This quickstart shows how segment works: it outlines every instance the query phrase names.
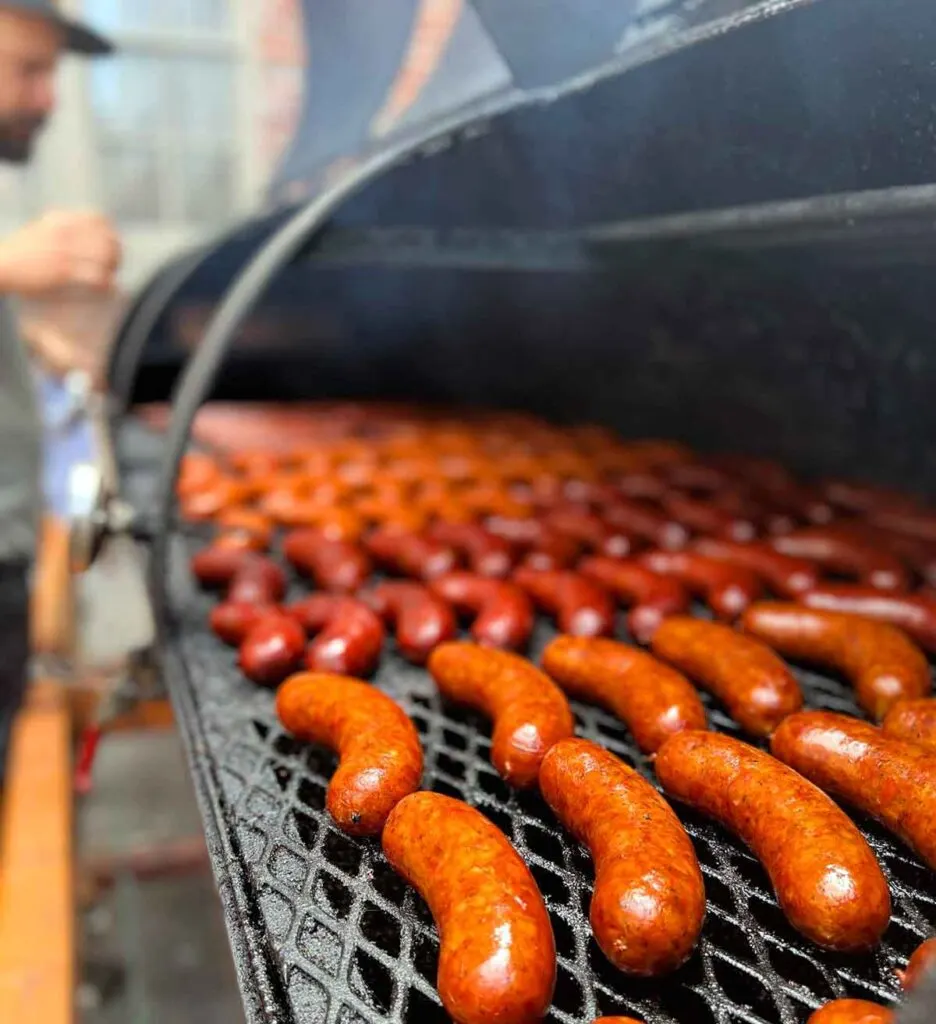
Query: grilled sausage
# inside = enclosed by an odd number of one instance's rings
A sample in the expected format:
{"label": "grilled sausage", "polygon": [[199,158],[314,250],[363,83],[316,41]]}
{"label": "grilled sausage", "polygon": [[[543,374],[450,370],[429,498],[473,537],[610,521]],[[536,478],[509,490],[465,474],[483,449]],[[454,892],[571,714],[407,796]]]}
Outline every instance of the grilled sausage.
{"label": "grilled sausage", "polygon": [[810,561],[781,554],[765,543],[742,543],[712,538],[699,538],[691,547],[700,554],[754,572],[772,592],[784,597],[794,598],[815,587],[818,582],[818,572]]}
{"label": "grilled sausage", "polygon": [[429,529],[429,535],[433,540],[459,551],[466,557],[471,571],[480,576],[502,578],[508,576],[513,564],[513,552],[509,543],[478,524],[470,522],[460,523],[438,521]]}
{"label": "grilled sausage", "polygon": [[638,1021],[634,1018],[619,1016],[608,1016],[604,1017],[598,1018],[592,1024],[642,1024],[642,1022]]}
{"label": "grilled sausage", "polygon": [[531,663],[515,655],[464,643],[448,643],[436,648],[429,658],[428,668],[443,695],[451,700],[477,707],[494,720],[491,760],[500,775],[510,784],[521,788],[535,785],[543,756],[554,743],[573,734],[573,717],[563,692]]}
{"label": "grilled sausage", "polygon": [[666,793],[715,819],[738,835],[752,850],[766,869],[781,907],[793,926],[817,945],[840,951],[857,951],[872,948],[884,933],[891,912],[888,886],[871,849],[849,818],[819,789],[764,752],[720,733],[686,731],[670,737],[658,752],[654,767]]}
{"label": "grilled sausage", "polygon": [[897,700],[923,697],[929,693],[931,685],[929,667],[922,651],[897,628],[855,615],[810,609],[794,604],[763,602],[752,606],[742,617],[742,626],[747,632],[763,641],[785,656],[830,666],[842,672],[854,685],[858,702],[875,720],[880,720]]}
{"label": "grilled sausage", "polygon": [[224,512],[218,518],[217,523],[220,528],[230,534],[242,534],[255,538],[259,545],[258,550],[264,550],[268,548],[273,536],[273,525],[271,519],[259,512],[251,509],[234,507]]}
{"label": "grilled sausage", "polygon": [[802,603],[811,608],[853,614],[899,627],[921,646],[932,653],[936,653],[936,598],[917,594],[897,594],[858,584],[821,584],[801,596]]}
{"label": "grilled sausage", "polygon": [[816,1011],[809,1017],[807,1024],[893,1024],[895,1014],[890,1009],[864,1000],[850,999],[840,999],[828,1003]]}
{"label": "grilled sausage", "polygon": [[678,550],[685,546],[689,538],[689,531],[682,525],[665,516],[651,506],[639,501],[622,497],[613,503],[603,507],[600,513],[603,520],[609,525],[635,537],[641,538],[656,546],[666,550]]}
{"label": "grilled sausage", "polygon": [[705,894],[702,876],[691,841],[671,808],[646,780],[613,755],[590,741],[574,738],[561,741],[549,750],[541,767],[539,784],[544,799],[577,840],[588,847],[594,860],[596,877],[589,918],[596,941],[613,966],[632,975],[653,976],[673,971],[687,959],[698,939],[705,912]]}
{"label": "grilled sausage", "polygon": [[661,500],[662,507],[671,518],[693,532],[740,542],[753,540],[757,533],[757,525],[749,518],[735,514],[706,500],[700,500],[675,492],[668,492]]}
{"label": "grilled sausage", "polygon": [[284,612],[298,623],[306,633],[316,637],[305,651],[305,665],[311,672],[323,672],[352,676],[367,676],[377,667],[385,636],[384,629],[379,617],[361,601],[335,594],[317,593],[285,607]]}
{"label": "grilled sausage", "polygon": [[859,513],[887,510],[913,511],[919,509],[914,500],[901,492],[873,485],[842,479],[829,479],[821,482],[819,490],[829,502],[847,511]]}
{"label": "grilled sausage", "polygon": [[881,723],[883,731],[892,738],[908,741],[925,748],[931,752],[936,754],[936,700],[929,698],[915,700],[903,700],[894,704]]}
{"label": "grilled sausage", "polygon": [[691,591],[700,595],[719,618],[730,619],[736,618],[746,607],[760,595],[762,588],[756,575],[748,570],[721,562],[690,551],[669,552],[657,551],[648,553],[640,557],[640,563],[652,571],[676,577]]}
{"label": "grilled sausage", "polygon": [[655,633],[651,646],[654,654],[677,668],[716,696],[742,728],[754,735],[767,736],[788,715],[800,709],[803,699],[799,685],[785,664],[763,644],[723,625],[687,617],[675,617],[666,620]]}
{"label": "grilled sausage", "polygon": [[451,571],[454,567],[456,560],[454,551],[449,547],[438,543],[419,534],[382,526],[371,533],[365,540],[365,545],[373,558],[392,571],[421,580],[427,580]]}
{"label": "grilled sausage", "polygon": [[936,868],[936,755],[914,744],[892,738],[876,727],[848,716],[827,712],[802,712],[786,720],[772,737],[771,746],[774,755],[823,789],[875,818],[917,851],[930,866]]}
{"label": "grilled sausage", "polygon": [[352,835],[375,835],[381,832],[393,807],[419,787],[422,773],[423,757],[417,732],[409,718],[392,699],[368,684],[346,676],[323,673],[303,673],[292,677],[279,688],[276,699],[277,714],[286,730],[301,740],[328,746],[338,753],[339,765],[327,789],[326,807],[340,829]]}
{"label": "grilled sausage", "polygon": [[285,593],[287,584],[285,573],[276,563],[266,557],[254,555],[243,563],[234,575],[226,594],[226,601],[238,603],[273,604],[282,599]]}
{"label": "grilled sausage", "polygon": [[640,643],[648,643],[656,629],[665,617],[687,611],[690,600],[688,592],[676,578],[655,573],[633,560],[626,561],[600,557],[582,558],[576,570],[586,578],[610,591],[619,601],[632,606],[627,618],[627,629]]}
{"label": "grilled sausage", "polygon": [[853,577],[859,582],[884,590],[907,590],[910,584],[910,576],[905,566],[899,559],[878,547],[865,543],[846,531],[839,531],[833,526],[811,528],[772,538],[769,543],[778,551],[791,557],[806,559],[833,573]]}
{"label": "grilled sausage", "polygon": [[908,991],[915,987],[920,980],[933,969],[936,964],[936,938],[930,938],[922,943],[914,952],[910,958],[905,970],[896,972],[899,980],[904,990]]}
{"label": "grilled sausage", "polygon": [[244,674],[255,683],[265,686],[276,686],[299,666],[305,649],[306,639],[304,631],[293,618],[278,611],[271,611],[261,617],[251,626],[239,648],[239,665]]}
{"label": "grilled sausage", "polygon": [[226,601],[215,606],[211,611],[209,621],[212,630],[223,642],[232,646],[239,646],[243,641],[252,627],[263,617],[278,609],[273,605],[261,605],[250,603]]}
{"label": "grilled sausage", "polygon": [[607,707],[626,723],[643,753],[654,753],[669,735],[684,729],[705,729],[707,725],[705,711],[694,689],[683,676],[654,658],[631,646],[604,639],[561,636],[554,639],[543,652],[542,665],[547,674],[572,697],[597,702]]}
{"label": "grilled sausage", "polygon": [[629,535],[619,529],[611,527],[598,516],[586,508],[578,507],[574,505],[564,505],[551,509],[544,518],[547,525],[559,533],[570,537],[580,545],[592,551],[612,557],[625,557],[631,553],[633,543]]}
{"label": "grilled sausage", "polygon": [[514,572],[514,582],[526,591],[537,605],[555,616],[560,630],[565,633],[580,636],[595,636],[612,634],[614,629],[614,604],[607,592],[584,577],[574,572],[539,570],[523,567]]}
{"label": "grilled sausage", "polygon": [[203,587],[217,589],[230,585],[232,579],[238,571],[256,557],[251,551],[242,548],[220,545],[213,543],[196,553],[191,559],[190,566],[192,573]]}
{"label": "grilled sausage", "polygon": [[530,872],[505,836],[482,813],[459,801],[436,793],[420,792],[404,798],[391,813],[382,835],[383,851],[392,867],[426,899],[441,937],[437,987],[442,1004],[457,1024],[529,1024],[544,1017],[551,1001],[556,970],[554,937],[543,899]]}
{"label": "grilled sausage", "polygon": [[521,588],[510,582],[482,577],[469,573],[449,573],[430,582],[430,588],[436,595],[459,611],[474,615],[471,631],[473,637],[480,646],[518,650],[526,647],[534,624],[534,612],[529,598]]}
{"label": "grilled sausage", "polygon": [[486,522],[486,528],[493,534],[519,547],[526,552],[525,564],[532,568],[555,570],[566,568],[574,563],[579,553],[579,544],[570,537],[560,534],[538,519],[501,516],[492,516]]}
{"label": "grilled sausage", "polygon": [[315,529],[292,530],[283,541],[283,554],[298,572],[311,577],[322,590],[351,594],[364,585],[372,570],[370,560],[359,546],[349,541],[330,539]]}
{"label": "grilled sausage", "polygon": [[921,540],[931,542],[936,542],[936,513],[926,511],[922,509],[917,511],[901,510],[876,510],[868,514],[868,521],[873,525],[901,534]]}
{"label": "grilled sausage", "polygon": [[377,585],[360,595],[361,599],[387,622],[394,625],[397,645],[401,654],[414,663],[423,664],[436,646],[455,637],[457,625],[451,607],[423,585],[407,581],[389,581]]}

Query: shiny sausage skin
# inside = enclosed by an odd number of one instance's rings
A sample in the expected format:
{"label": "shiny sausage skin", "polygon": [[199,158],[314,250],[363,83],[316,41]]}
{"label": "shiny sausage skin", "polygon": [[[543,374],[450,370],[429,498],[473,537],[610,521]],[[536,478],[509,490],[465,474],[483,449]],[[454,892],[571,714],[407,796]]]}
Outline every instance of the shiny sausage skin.
{"label": "shiny sausage skin", "polygon": [[667,514],[674,520],[693,532],[741,542],[753,540],[757,533],[757,525],[748,518],[737,515],[705,500],[700,500],[670,491],[663,497],[661,504]]}
{"label": "shiny sausage skin", "polygon": [[374,531],[365,539],[365,545],[371,556],[390,570],[416,579],[427,580],[451,571],[454,567],[456,560],[454,551],[449,547],[438,543],[420,534],[383,527]]}
{"label": "shiny sausage skin", "polygon": [[535,603],[549,613],[555,615],[560,631],[577,636],[612,635],[614,628],[614,604],[606,591],[577,573],[566,571],[539,570],[521,566],[513,575],[514,582],[528,593]]}
{"label": "shiny sausage skin", "polygon": [[807,1024],[893,1024],[895,1014],[890,1009],[864,1000],[850,999],[840,999],[828,1003],[814,1012],[808,1019]]}
{"label": "shiny sausage skin", "polygon": [[918,507],[914,500],[901,492],[873,485],[842,479],[827,479],[820,484],[820,492],[832,504],[852,512],[871,512],[885,510],[915,511]]}
{"label": "shiny sausage skin", "polygon": [[217,521],[218,527],[225,531],[249,535],[257,539],[262,550],[268,548],[273,536],[273,525],[271,519],[259,512],[244,508],[232,508],[222,514]]}
{"label": "shiny sausage skin", "polygon": [[917,511],[885,510],[877,510],[868,514],[868,521],[873,525],[918,539],[930,542],[936,542],[936,513],[921,510]]}
{"label": "shiny sausage skin", "polygon": [[892,738],[911,742],[936,754],[936,700],[929,698],[915,700],[905,700],[897,702],[884,717],[881,726],[885,734]]}
{"label": "shiny sausage skin", "polygon": [[211,611],[209,620],[212,631],[225,643],[231,646],[239,646],[243,641],[252,627],[262,618],[272,611],[279,611],[275,606],[250,603],[226,601],[215,606]]}
{"label": "shiny sausage skin", "polygon": [[294,619],[306,633],[316,636],[305,651],[305,665],[311,672],[328,672],[351,676],[368,676],[377,667],[386,634],[380,618],[363,602],[337,594],[317,593],[285,607],[284,613]]}
{"label": "shiny sausage skin", "polygon": [[519,656],[466,643],[448,643],[436,648],[429,658],[428,668],[442,694],[451,700],[478,708],[494,720],[491,760],[500,775],[511,785],[521,788],[535,785],[542,759],[553,744],[573,734],[574,722],[567,700],[559,688],[532,664]]}
{"label": "shiny sausage skin", "polygon": [[276,699],[277,715],[287,731],[303,741],[326,745],[337,752],[340,762],[327,789],[326,807],[340,829],[352,835],[378,835],[383,828],[391,811],[403,798],[417,790],[421,781],[423,758],[419,737],[413,724],[404,712],[392,699],[367,683],[341,675],[321,673],[302,673],[292,677],[279,688]]}
{"label": "shiny sausage skin", "polygon": [[699,594],[719,618],[734,619],[753,601],[760,596],[762,588],[757,576],[751,571],[688,551],[671,552],[657,551],[648,553],[640,557],[639,562],[652,571],[675,577],[692,591]]}
{"label": "shiny sausage skin", "polygon": [[723,625],[687,617],[675,617],[666,620],[655,633],[651,645],[654,654],[671,664],[714,694],[724,705],[733,719],[754,736],[768,736],[786,716],[802,708],[803,698],[799,685],[785,664],[765,645]]}
{"label": "shiny sausage skin", "polygon": [[540,520],[529,518],[517,518],[502,516],[492,516],[486,522],[486,527],[492,534],[527,551],[525,564],[531,568],[548,569],[562,569],[571,566],[575,561],[579,553],[579,544],[570,537],[560,534]]}
{"label": "shiny sausage skin", "polygon": [[829,949],[852,952],[870,949],[878,942],[889,921],[891,907],[887,883],[871,849],[847,815],[816,787],[768,754],[723,734],[685,731],[670,737],[658,752],[654,767],[666,793],[733,830],[761,861],[770,878],[779,903],[792,925],[814,943]]}
{"label": "shiny sausage skin", "polygon": [[633,546],[631,538],[625,533],[608,525],[597,515],[587,509],[570,505],[563,505],[550,510],[544,518],[545,523],[559,533],[570,537],[579,544],[595,552],[612,557],[625,557],[631,553]]}
{"label": "shiny sausage skin", "polygon": [[906,635],[894,626],[850,614],[806,608],[800,605],[775,602],[761,602],[748,608],[741,620],[742,628],[786,657],[827,665],[843,673],[853,684],[859,704],[876,720],[880,720],[897,700],[925,697],[931,690],[930,670],[925,655]]}
{"label": "shiny sausage skin", "polygon": [[936,755],[914,744],[891,738],[878,728],[849,716],[826,712],[801,712],[785,721],[773,736],[770,746],[774,755],[826,791],[875,818],[915,850],[930,867],[936,868]]}
{"label": "shiny sausage skin", "polygon": [[297,571],[312,578],[322,590],[351,594],[364,585],[372,570],[370,559],[358,545],[346,540],[330,539],[314,529],[298,529],[290,532],[283,541],[283,554]]}
{"label": "shiny sausage skin", "polygon": [[711,538],[701,538],[693,543],[692,548],[703,556],[737,566],[755,573],[770,590],[782,597],[795,598],[815,587],[819,578],[819,573],[810,561],[781,554],[766,543],[742,543]]}
{"label": "shiny sausage skin", "polygon": [[196,553],[191,559],[190,566],[192,573],[204,588],[222,588],[229,585],[236,573],[256,556],[250,551],[245,549],[212,544]]}
{"label": "shiny sausage skin", "polygon": [[241,603],[272,604],[281,600],[286,592],[287,582],[285,574],[281,568],[269,558],[255,555],[239,568],[232,579],[225,598],[230,602]]}
{"label": "shiny sausage skin", "polygon": [[566,828],[591,851],[595,869],[595,883],[589,916],[596,942],[613,965],[624,972],[640,976],[654,976],[674,971],[689,957],[700,935],[706,903],[702,874],[691,841],[670,806],[642,776],[597,744],[576,738],[561,741],[549,750],[541,767],[539,783],[543,797]]}
{"label": "shiny sausage skin", "polygon": [[429,529],[429,536],[434,540],[463,553],[467,560],[471,571],[480,576],[502,578],[508,575],[513,565],[513,552],[509,543],[476,523],[457,523],[438,521]]}
{"label": "shiny sausage skin", "polygon": [[607,524],[626,533],[643,539],[658,547],[668,550],[677,550],[683,548],[689,540],[689,531],[682,525],[665,516],[652,507],[639,501],[621,497],[615,502],[602,507],[600,514]]}
{"label": "shiny sausage skin", "polygon": [[901,629],[926,650],[936,653],[936,598],[915,594],[896,594],[857,584],[820,584],[800,597],[801,602],[809,608],[847,613],[862,616],[876,621],[888,623]]}
{"label": "shiny sausage skin", "polygon": [[626,724],[644,753],[654,753],[671,734],[686,729],[704,730],[708,727],[705,711],[693,687],[681,674],[634,647],[606,639],[559,636],[545,648],[542,657],[543,670],[571,697],[592,701],[607,707]]}
{"label": "shiny sausage skin", "polygon": [[407,581],[389,581],[377,585],[360,595],[361,599],[380,616],[394,625],[398,649],[403,656],[414,663],[423,664],[436,646],[455,637],[457,626],[455,618],[450,605],[421,584]]}
{"label": "shiny sausage skin", "polygon": [[514,583],[482,577],[469,573],[455,572],[438,578],[430,582],[430,589],[459,612],[467,612],[474,615],[471,632],[478,645],[511,650],[520,650],[526,647],[534,626],[534,611],[528,595]]}
{"label": "shiny sausage skin", "polygon": [[276,686],[299,666],[306,646],[305,632],[293,618],[279,611],[272,611],[257,620],[249,630],[240,646],[238,662],[243,673],[254,682],[263,686]]}
{"label": "shiny sausage skin", "polygon": [[635,1018],[619,1016],[604,1016],[606,1017],[597,1018],[592,1024],[642,1024],[642,1022],[636,1020]]}
{"label": "shiny sausage skin", "polygon": [[580,561],[576,569],[581,575],[609,591],[620,601],[633,606],[627,617],[628,630],[640,643],[648,643],[656,629],[666,616],[686,612],[690,603],[689,593],[677,579],[653,572],[637,562],[591,556]]}
{"label": "shiny sausage skin", "polygon": [[908,991],[915,987],[924,975],[928,974],[936,964],[936,938],[932,938],[923,942],[914,952],[910,958],[905,970],[896,972],[904,990]]}
{"label": "shiny sausage skin", "polygon": [[780,553],[809,560],[831,572],[854,577],[858,581],[883,590],[907,590],[910,584],[910,573],[899,559],[878,547],[863,542],[845,531],[838,531],[834,526],[826,527],[815,527],[772,538],[769,543]]}
{"label": "shiny sausage skin", "polygon": [[391,866],[425,898],[440,933],[440,950],[437,987],[443,1006],[457,1024],[531,1024],[545,1016],[552,998],[556,969],[555,945],[551,925],[542,897],[528,868],[500,830],[478,811],[460,801],[433,792],[418,792],[404,798],[392,811],[382,834],[382,849]]}

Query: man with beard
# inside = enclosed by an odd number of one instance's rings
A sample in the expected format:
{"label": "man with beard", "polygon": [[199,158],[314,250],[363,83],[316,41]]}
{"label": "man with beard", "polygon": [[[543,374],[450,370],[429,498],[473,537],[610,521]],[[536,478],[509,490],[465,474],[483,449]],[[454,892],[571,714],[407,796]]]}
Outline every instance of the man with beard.
{"label": "man with beard", "polygon": [[[27,352],[19,335],[13,303],[19,298],[40,298],[79,289],[111,290],[120,258],[120,245],[106,218],[94,213],[50,212],[7,237],[0,237],[0,786],[5,766],[10,727],[25,691],[28,660],[28,573],[33,559],[40,498],[40,424]],[[35,140],[56,105],[55,74],[60,53],[67,50],[91,56],[107,53],[112,48],[102,37],[60,15],[51,0],[0,0],[0,162],[25,163],[30,157]]]}

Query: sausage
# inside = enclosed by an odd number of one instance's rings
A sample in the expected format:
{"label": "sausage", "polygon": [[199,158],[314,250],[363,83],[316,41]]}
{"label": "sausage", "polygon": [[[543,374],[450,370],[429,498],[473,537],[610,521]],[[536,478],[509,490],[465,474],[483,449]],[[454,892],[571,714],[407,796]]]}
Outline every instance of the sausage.
{"label": "sausage", "polygon": [[216,534],[212,546],[219,549],[234,549],[247,550],[260,553],[267,550],[267,546],[257,535],[238,530],[226,530]]}
{"label": "sausage", "polygon": [[429,535],[433,540],[459,551],[467,558],[471,571],[481,576],[501,578],[508,576],[513,564],[513,550],[508,542],[476,523],[457,523],[438,521],[430,528]]}
{"label": "sausage", "polygon": [[655,769],[666,794],[712,817],[739,836],[765,866],[780,905],[792,925],[813,942],[828,949],[849,952],[871,949],[879,940],[889,921],[891,905],[887,883],[869,846],[847,815],[816,787],[766,753],[721,733],[684,731],[669,738],[656,755]]}
{"label": "sausage", "polygon": [[709,501],[700,500],[674,492],[667,492],[660,503],[668,515],[674,520],[695,533],[706,534],[735,541],[750,541],[757,535],[757,525],[750,519],[733,513],[717,506]]}
{"label": "sausage", "polygon": [[326,799],[327,809],[339,828],[352,835],[378,835],[394,807],[405,797],[419,789],[423,767],[423,755],[416,729],[404,711],[388,696],[366,683],[341,675],[322,673],[302,673],[291,677],[278,690],[276,700],[277,715],[287,731],[303,741],[325,745],[337,752],[340,762],[329,784]]}
{"label": "sausage", "polygon": [[664,621],[654,635],[651,644],[653,653],[686,674],[715,695],[725,706],[732,718],[753,735],[767,736],[786,716],[802,708],[803,698],[798,684],[786,665],[763,644],[723,625],[687,617],[674,617]]}
{"label": "sausage", "polygon": [[559,636],[545,648],[542,657],[543,670],[572,697],[597,702],[607,707],[626,724],[643,753],[654,753],[669,735],[684,729],[706,729],[707,723],[705,711],[693,687],[681,674],[634,647],[606,639]]}
{"label": "sausage", "polygon": [[425,898],[441,936],[437,989],[445,1010],[457,1024],[529,1024],[545,1016],[552,998],[556,969],[554,937],[544,901],[529,870],[502,832],[477,810],[457,800],[433,792],[418,792],[404,798],[392,811],[382,834],[383,852],[392,867]]}
{"label": "sausage", "polygon": [[930,867],[936,868],[936,755],[914,744],[890,737],[877,727],[849,716],[826,712],[802,712],[787,719],[773,736],[770,746],[774,755],[826,791],[875,818],[915,850]]}
{"label": "sausage", "polygon": [[637,562],[591,556],[580,561],[576,569],[581,575],[608,590],[620,601],[633,606],[627,617],[627,629],[640,643],[648,643],[654,632],[665,617],[687,611],[690,601],[689,593],[677,579],[653,572]]}
{"label": "sausage", "polygon": [[455,572],[438,578],[430,582],[430,590],[460,612],[467,612],[474,615],[471,631],[473,637],[480,646],[518,650],[526,647],[534,625],[534,612],[530,600],[524,591],[513,583],[477,576],[469,573]]}
{"label": "sausage", "polygon": [[271,612],[279,610],[273,605],[262,605],[250,603],[226,601],[215,606],[211,611],[209,620],[212,631],[224,642],[232,646],[238,646],[243,642],[251,628],[262,618]]}
{"label": "sausage", "polygon": [[819,489],[821,494],[832,504],[848,511],[857,513],[881,511],[913,511],[918,510],[918,505],[913,499],[901,492],[878,486],[842,479],[829,479],[821,482]]}
{"label": "sausage", "polygon": [[420,534],[386,527],[382,527],[373,531],[365,540],[365,545],[371,556],[390,570],[408,576],[424,580],[430,579],[450,571],[454,568],[456,560],[454,551],[449,547],[438,543]]}
{"label": "sausage", "polygon": [[235,507],[227,510],[218,517],[217,526],[223,530],[239,534],[243,534],[256,538],[258,542],[258,549],[267,549],[272,539],[273,533],[273,525],[271,519],[259,512],[251,509]]}
{"label": "sausage", "polygon": [[240,603],[273,604],[281,600],[286,592],[287,580],[284,572],[277,564],[267,557],[255,555],[243,563],[233,577],[226,594],[226,599],[231,602]]}
{"label": "sausage", "polygon": [[401,654],[409,660],[418,664],[424,663],[433,649],[443,642],[455,637],[457,625],[450,605],[419,583],[404,581],[390,581],[379,584],[360,595],[362,600],[380,616],[395,626],[397,646]]}
{"label": "sausage", "polygon": [[494,535],[527,551],[526,563],[530,568],[547,569],[562,569],[571,566],[575,561],[579,553],[579,544],[570,537],[560,534],[540,520],[529,518],[518,518],[503,516],[492,516],[485,521],[486,528]]}
{"label": "sausage", "polygon": [[667,483],[658,475],[648,472],[632,472],[623,475],[614,480],[613,487],[619,494],[632,499],[647,499],[653,501],[661,498],[668,488]]}
{"label": "sausage", "polygon": [[255,683],[264,686],[276,686],[299,666],[306,644],[306,636],[301,626],[291,617],[277,610],[264,615],[255,622],[246,634],[239,648],[238,663],[244,674]]}
{"label": "sausage", "polygon": [[915,700],[902,700],[893,705],[882,721],[881,726],[885,734],[893,738],[911,742],[936,754],[936,700],[929,698]]}
{"label": "sausage", "polygon": [[606,1017],[597,1018],[592,1024],[642,1024],[642,1022],[638,1021],[634,1018],[619,1016],[604,1016]]}
{"label": "sausage", "polygon": [[372,570],[370,559],[358,545],[346,540],[330,539],[315,529],[292,530],[283,541],[283,554],[298,572],[312,577],[322,590],[351,594],[364,585]]}
{"label": "sausage", "polygon": [[587,509],[573,505],[564,505],[552,509],[544,518],[546,524],[561,534],[571,538],[583,547],[611,557],[625,557],[631,553],[633,543],[630,537],[619,529],[612,528],[597,515]]}
{"label": "sausage", "polygon": [[600,514],[607,524],[628,534],[645,540],[658,547],[668,550],[678,550],[685,546],[689,538],[689,531],[682,525],[668,518],[651,506],[637,500],[622,497],[613,503],[603,507]]}
{"label": "sausage", "polygon": [[691,547],[701,555],[754,572],[772,592],[784,597],[795,598],[817,586],[819,576],[815,566],[809,560],[783,555],[765,543],[739,543],[727,540],[711,538],[699,538]]}
{"label": "sausage", "polygon": [[666,467],[665,476],[670,487],[680,490],[709,494],[734,485],[735,481],[731,474],[712,463],[700,462],[686,462]]}
{"label": "sausage", "polygon": [[689,956],[698,940],[705,913],[705,890],[699,865],[690,839],[672,809],[644,778],[605,749],[587,740],[572,738],[557,743],[544,757],[538,785],[545,800],[577,840],[587,846],[594,860],[595,882],[589,915],[595,940],[612,965],[627,973],[640,976],[655,976],[676,970]]}
{"label": "sausage", "polygon": [[529,662],[519,656],[466,643],[448,643],[436,648],[429,657],[428,668],[442,694],[453,701],[475,706],[494,720],[491,759],[499,774],[510,784],[520,788],[533,786],[536,782],[542,757],[553,744],[573,734],[574,724],[572,714],[564,694],[548,677]]}
{"label": "sausage", "polygon": [[180,497],[180,510],[185,518],[195,521],[204,521],[214,519],[227,510],[242,504],[248,498],[249,488],[244,482],[226,477],[219,476],[216,480],[204,488],[191,490]]}
{"label": "sausage", "polygon": [[191,559],[190,566],[192,573],[204,588],[221,588],[228,586],[236,573],[255,556],[251,551],[242,548],[223,546],[214,543],[198,551]]}
{"label": "sausage", "polygon": [[521,567],[514,572],[514,582],[526,591],[537,605],[556,617],[559,628],[562,632],[578,636],[595,636],[612,634],[614,629],[614,604],[607,592],[584,577],[574,572],[542,570]]}
{"label": "sausage", "polygon": [[899,627],[922,647],[936,654],[936,598],[918,594],[897,594],[858,584],[820,584],[799,598],[809,608],[853,614]]}
{"label": "sausage", "polygon": [[855,999],[839,999],[828,1003],[814,1012],[808,1019],[807,1024],[893,1024],[895,1014],[890,1009],[868,1001]]}
{"label": "sausage", "polygon": [[873,525],[877,526],[924,541],[936,542],[936,514],[922,509],[916,510],[876,510],[868,514],[868,521]]}
{"label": "sausage", "polygon": [[748,605],[760,595],[762,588],[757,576],[749,570],[712,559],[691,551],[668,552],[658,551],[648,553],[640,557],[641,564],[655,572],[676,577],[688,588],[702,597],[718,617],[726,619],[736,618]]}
{"label": "sausage", "polygon": [[379,660],[386,632],[380,619],[364,602],[336,594],[317,593],[285,607],[284,613],[295,620],[307,634],[316,636],[305,651],[305,665],[312,672],[329,672],[351,676],[367,676],[373,672]]}
{"label": "sausage", "polygon": [[815,527],[772,538],[769,543],[779,552],[797,558],[804,558],[835,574],[853,577],[858,581],[883,590],[907,590],[910,584],[910,574],[900,559],[875,546],[863,542],[845,531],[839,531],[832,527]]}
{"label": "sausage", "polygon": [[908,991],[915,987],[921,979],[933,969],[936,964],[936,938],[930,938],[922,943],[914,952],[910,958],[905,970],[896,972],[903,989]]}
{"label": "sausage", "polygon": [[930,692],[931,683],[928,663],[922,651],[902,632],[893,626],[850,614],[806,608],[800,605],[775,602],[761,602],[748,609],[740,621],[744,630],[768,644],[785,657],[813,662],[834,668],[846,676],[854,686],[859,704],[876,720],[880,720],[897,700],[924,697]]}
{"label": "sausage", "polygon": [[936,585],[936,543],[909,536],[871,525],[865,521],[852,521],[836,523],[836,530],[847,535],[851,535],[864,542],[878,546],[895,556],[908,566],[922,579],[931,585]]}

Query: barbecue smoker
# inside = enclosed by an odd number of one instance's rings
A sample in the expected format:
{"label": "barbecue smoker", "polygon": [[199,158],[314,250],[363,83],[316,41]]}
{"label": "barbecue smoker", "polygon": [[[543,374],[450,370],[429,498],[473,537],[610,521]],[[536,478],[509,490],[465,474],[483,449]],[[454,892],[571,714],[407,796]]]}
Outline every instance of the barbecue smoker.
{"label": "barbecue smoker", "polygon": [[[423,902],[389,869],[376,844],[339,834],[323,810],[333,759],[288,737],[275,719],[272,694],[245,681],[206,625],[209,603],[193,584],[186,563],[205,536],[174,517],[173,485],[198,407],[209,397],[287,402],[324,398],[408,400],[529,410],[558,422],[598,421],[629,437],[675,437],[702,451],[741,451],[778,458],[800,473],[853,476],[936,496],[936,362],[933,275],[936,270],[936,6],[923,0],[706,0],[607,4],[487,0],[447,4],[448,35],[410,102],[393,91],[394,73],[410,50],[425,4],[353,2],[334,12],[307,5],[314,60],[302,124],[273,192],[274,211],[164,269],[139,296],[121,331],[110,378],[123,496],[138,508],[132,528],[150,549],[151,590],[160,623],[159,660],[187,747],[250,1024],[446,1020],[433,986],[439,940]],[[680,810],[702,863],[709,906],[701,944],[684,969],[661,981],[635,981],[613,970],[596,948],[587,922],[591,864],[536,795],[512,793],[490,768],[488,724],[442,703],[427,674],[392,655],[384,656],[375,684],[402,704],[422,735],[427,761],[424,785],[480,808],[510,837],[537,879],[551,913],[559,955],[553,1021],[589,1022],[601,1013],[631,1014],[653,1024],[800,1024],[819,1004],[842,995],[890,1003],[899,993],[894,972],[936,923],[936,880],[914,855],[874,824],[860,822],[892,886],[893,920],[879,949],[864,957],[825,954],[788,925],[755,858],[713,823]],[[141,429],[127,411],[136,402],[162,398],[177,381],[158,477],[140,458]],[[594,706],[574,703],[579,731],[648,773],[647,764],[618,720]],[[851,693],[839,680],[801,672],[808,705],[857,713]],[[936,1020],[936,1000],[922,991],[900,1020]],[[710,705],[713,727],[737,735],[736,725]],[[552,630],[543,620],[530,653],[535,659]],[[98,544],[109,522],[97,511]]]}

